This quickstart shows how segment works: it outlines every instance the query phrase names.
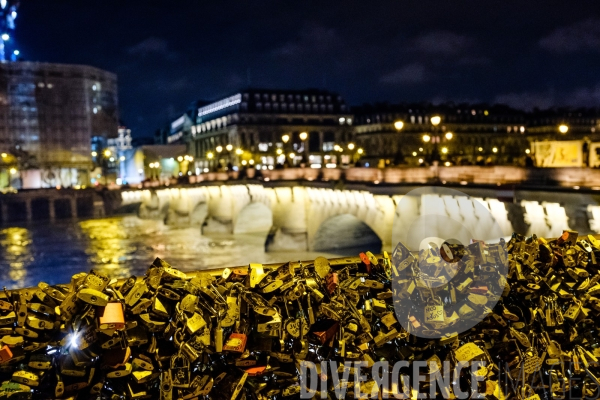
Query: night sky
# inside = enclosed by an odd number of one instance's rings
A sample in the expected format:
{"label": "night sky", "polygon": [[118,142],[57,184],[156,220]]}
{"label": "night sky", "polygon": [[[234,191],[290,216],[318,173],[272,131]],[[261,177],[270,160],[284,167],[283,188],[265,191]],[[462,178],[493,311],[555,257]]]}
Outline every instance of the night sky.
{"label": "night sky", "polygon": [[425,0],[415,1],[385,0],[303,1],[281,0],[275,1],[119,0],[22,0],[17,21],[16,38],[24,60],[87,64],[118,73],[121,120],[132,129],[134,136],[152,136],[154,131],[197,99],[212,100],[245,87],[288,88],[293,89],[322,88],[339,92],[351,106],[374,101],[407,102],[417,101],[498,102],[521,108],[563,106],[600,107],[600,4],[597,0],[583,1],[443,1]]}

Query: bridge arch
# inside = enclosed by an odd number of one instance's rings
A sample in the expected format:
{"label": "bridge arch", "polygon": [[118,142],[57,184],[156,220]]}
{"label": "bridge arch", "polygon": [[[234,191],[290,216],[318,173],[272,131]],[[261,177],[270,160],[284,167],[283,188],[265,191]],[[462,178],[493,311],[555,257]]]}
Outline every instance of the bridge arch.
{"label": "bridge arch", "polygon": [[273,214],[270,208],[265,204],[261,202],[253,202],[244,206],[236,215],[233,226],[233,234],[245,234],[247,233],[260,234],[267,235],[273,225]]}
{"label": "bridge arch", "polygon": [[337,251],[345,249],[360,249],[380,251],[384,241],[379,235],[364,222],[353,214],[345,213],[329,217],[321,223],[309,243],[309,249],[313,251]]}
{"label": "bridge arch", "polygon": [[142,203],[138,211],[138,216],[142,219],[153,219],[164,220],[168,212],[170,204],[167,194],[162,191],[149,190],[142,198]]}

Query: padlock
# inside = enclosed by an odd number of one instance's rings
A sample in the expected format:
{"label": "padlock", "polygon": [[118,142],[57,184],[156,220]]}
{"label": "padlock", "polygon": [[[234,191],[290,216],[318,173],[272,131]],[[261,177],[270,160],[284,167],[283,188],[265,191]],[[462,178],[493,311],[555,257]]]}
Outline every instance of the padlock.
{"label": "padlock", "polygon": [[7,345],[3,345],[0,349],[0,364],[4,363],[10,360],[13,356],[13,354],[11,350]]}
{"label": "padlock", "polygon": [[188,388],[190,384],[190,367],[189,360],[181,354],[175,354],[171,359],[170,364],[170,368],[172,379],[172,383],[173,387]]}
{"label": "padlock", "polygon": [[242,353],[244,352],[247,340],[247,336],[245,334],[237,333],[232,333],[229,337],[226,342],[222,347],[223,351],[229,351],[238,353]]}
{"label": "padlock", "polygon": [[122,330],[125,326],[125,322],[122,304],[118,302],[108,302],[107,305],[98,309],[98,330]]}
{"label": "padlock", "polygon": [[439,297],[431,297],[428,301],[424,309],[424,322],[427,324],[431,324],[435,326],[443,325],[445,321],[445,315],[443,303]]}
{"label": "padlock", "polygon": [[97,290],[93,289],[85,288],[81,288],[77,293],[77,298],[89,304],[96,306],[106,306],[109,300],[109,296]]}

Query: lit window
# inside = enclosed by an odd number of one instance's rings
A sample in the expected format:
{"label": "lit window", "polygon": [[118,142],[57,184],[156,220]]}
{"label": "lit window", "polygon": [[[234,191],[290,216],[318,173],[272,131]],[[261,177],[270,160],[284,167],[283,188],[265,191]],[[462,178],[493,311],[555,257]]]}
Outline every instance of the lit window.
{"label": "lit window", "polygon": [[262,152],[264,152],[268,151],[268,143],[259,143],[258,146],[258,150]]}

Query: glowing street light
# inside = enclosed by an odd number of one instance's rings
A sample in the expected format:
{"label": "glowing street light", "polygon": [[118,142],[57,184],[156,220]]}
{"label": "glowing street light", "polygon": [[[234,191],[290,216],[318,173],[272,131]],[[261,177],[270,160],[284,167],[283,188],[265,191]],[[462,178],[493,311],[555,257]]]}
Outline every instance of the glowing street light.
{"label": "glowing street light", "polygon": [[364,152],[365,151],[361,148],[360,147],[357,151],[358,154],[362,155]]}
{"label": "glowing street light", "polygon": [[436,116],[432,116],[430,120],[431,124],[435,126],[439,125],[441,121],[441,117],[437,115]]}
{"label": "glowing street light", "polygon": [[236,154],[238,155],[242,155],[243,154],[243,150],[241,148],[237,148],[236,150]]}
{"label": "glowing street light", "polygon": [[112,153],[111,152],[111,151],[107,149],[108,150],[105,150],[103,154],[104,154],[105,157],[110,157]]}
{"label": "glowing street light", "polygon": [[560,133],[564,134],[568,132],[569,128],[567,125],[563,124],[561,124],[558,128]]}
{"label": "glowing street light", "polygon": [[5,33],[1,35],[2,40],[7,41],[11,38],[10,37],[7,33]]}
{"label": "glowing street light", "polygon": [[233,148],[234,147],[230,144],[229,143],[226,147],[227,152],[228,151],[231,151]]}
{"label": "glowing street light", "polygon": [[482,152],[483,150],[482,146],[481,148],[480,146],[478,149],[479,152]]}
{"label": "glowing street light", "polygon": [[448,140],[451,140],[453,138],[453,134],[452,132],[448,132],[445,134],[445,138]]}
{"label": "glowing street light", "polygon": [[443,147],[441,150],[443,154],[447,154],[448,153],[448,149],[447,147]]}
{"label": "glowing street light", "polygon": [[530,149],[526,149],[525,152],[526,154],[530,154]]}
{"label": "glowing street light", "polygon": [[295,156],[295,153],[292,152],[288,155],[290,156],[288,157],[292,159],[295,158],[296,154]]}
{"label": "glowing street light", "polygon": [[413,157],[414,156],[417,156],[417,152],[415,151],[416,152],[412,152]]}
{"label": "glowing street light", "polygon": [[425,134],[424,136],[423,134],[422,140],[426,143],[430,141],[431,140],[431,136],[427,134]]}
{"label": "glowing street light", "polygon": [[126,157],[124,156],[120,156],[119,160],[121,161],[125,161]]}
{"label": "glowing street light", "polygon": [[216,151],[219,153],[221,153],[223,149],[223,147],[219,145],[219,146],[216,147]]}
{"label": "glowing street light", "polygon": [[11,174],[14,174],[12,175],[16,174],[17,171],[16,168],[12,167],[14,168],[10,168],[10,170],[9,170]]}
{"label": "glowing street light", "polygon": [[114,157],[110,157],[109,160],[110,162],[114,162],[115,161]]}
{"label": "glowing street light", "polygon": [[304,141],[305,140],[308,138],[308,133],[306,132],[301,132],[299,135],[300,140]]}
{"label": "glowing street light", "polygon": [[213,159],[214,155],[212,152],[208,152],[207,154],[207,158],[209,159]]}
{"label": "glowing street light", "polygon": [[281,155],[283,152],[283,150],[279,148],[276,150],[276,154],[279,155]]}
{"label": "glowing street light", "polygon": [[394,125],[395,129],[399,131],[403,129],[404,123],[402,120],[398,120],[394,122]]}
{"label": "glowing street light", "polygon": [[498,152],[498,148],[497,147],[493,147],[492,151],[494,152],[492,153],[497,153]]}
{"label": "glowing street light", "polygon": [[290,140],[290,136],[288,134],[284,134],[281,138],[284,143],[286,143]]}
{"label": "glowing street light", "polygon": [[178,162],[182,162],[183,161],[183,157],[182,156],[178,156],[177,159]]}
{"label": "glowing street light", "polygon": [[15,50],[14,49],[13,54],[16,56],[20,55],[20,51],[19,50]]}
{"label": "glowing street light", "polygon": [[[96,157],[97,156],[97,152],[96,151],[92,151],[91,154],[92,157]],[[5,153],[3,153],[3,158],[5,155]]]}
{"label": "glowing street light", "polygon": [[354,143],[349,143],[347,146],[349,150],[353,150],[355,147]]}

